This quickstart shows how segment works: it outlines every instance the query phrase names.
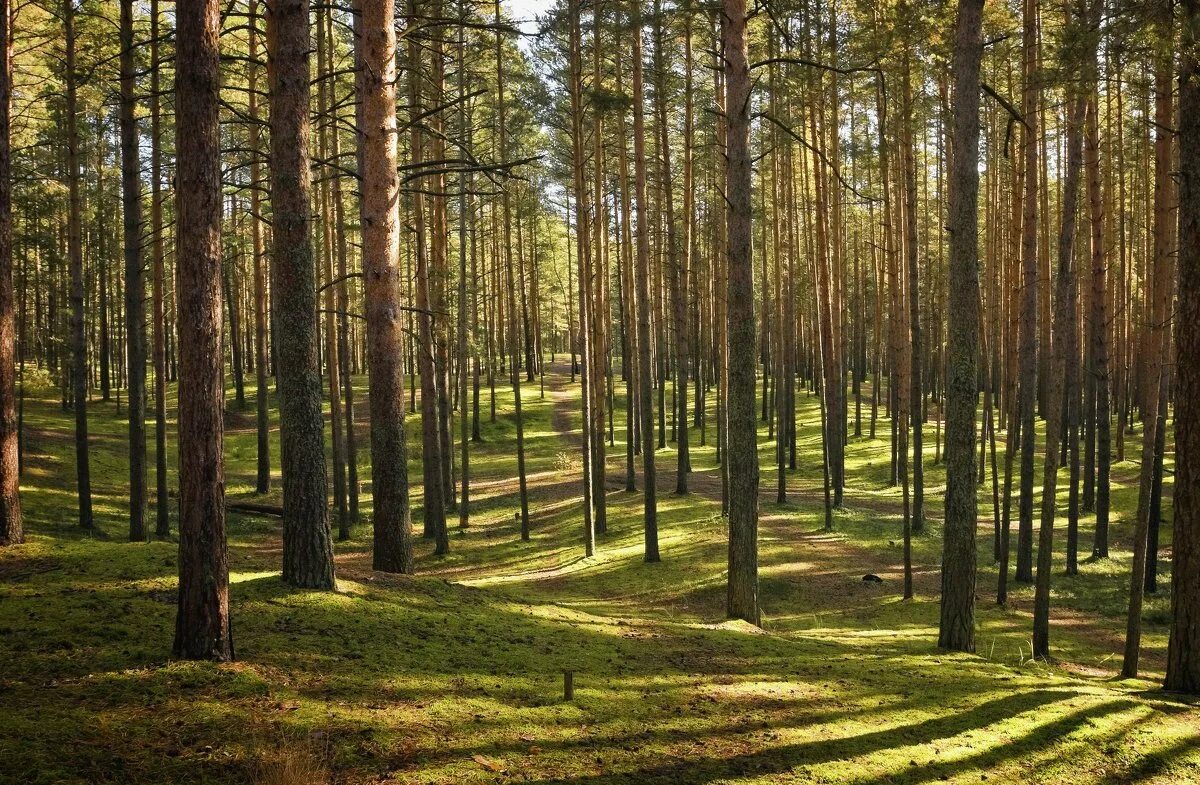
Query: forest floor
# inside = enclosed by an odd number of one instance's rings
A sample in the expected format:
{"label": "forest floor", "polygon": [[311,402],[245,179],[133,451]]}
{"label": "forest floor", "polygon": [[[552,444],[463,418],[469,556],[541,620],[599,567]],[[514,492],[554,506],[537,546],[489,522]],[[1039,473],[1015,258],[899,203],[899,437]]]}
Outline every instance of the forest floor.
{"label": "forest floor", "polygon": [[[127,468],[124,426],[115,401],[91,403],[91,450],[98,534],[77,529],[71,418],[48,388],[26,399],[24,500],[29,541],[0,555],[0,783],[578,783],[874,783],[878,782],[1179,783],[1200,781],[1200,705],[1161,692],[1168,609],[1169,527],[1164,527],[1160,592],[1146,601],[1142,680],[1119,680],[1137,467],[1131,460],[1113,466],[1114,557],[1082,563],[1078,577],[1063,576],[1065,521],[1059,518],[1051,615],[1053,663],[1030,661],[1032,587],[1016,584],[1006,608],[994,603],[997,572],[992,563],[990,487],[981,492],[976,656],[936,650],[943,468],[936,462],[936,424],[926,430],[927,530],[914,539],[915,600],[901,601],[900,490],[888,484],[888,421],[880,414],[876,438],[850,437],[845,497],[831,532],[824,532],[817,400],[800,391],[799,468],[788,476],[789,503],[775,504],[774,450],[763,423],[760,543],[761,629],[724,620],[726,525],[721,516],[711,408],[706,446],[692,428],[692,494],[675,496],[675,445],[658,451],[661,564],[642,562],[642,494],[624,492],[623,386],[618,380],[615,442],[608,455],[608,527],[591,559],[582,556],[578,389],[559,362],[544,380],[524,385],[532,538],[519,539],[511,394],[499,388],[494,423],[484,385],[482,443],[471,445],[471,527],[451,533],[451,554],[438,558],[419,536],[416,578],[372,573],[368,524],[337,546],[338,592],[293,591],[281,583],[278,520],[229,516],[232,620],[237,662],[225,665],[171,662],[178,546],[172,541],[126,543]],[[255,447],[252,409],[230,405],[226,487],[233,498],[252,497]],[[418,417],[409,418],[415,529],[420,530]],[[360,476],[369,477],[366,420],[358,435]],[[563,671],[574,672],[575,700],[562,700]],[[1091,516],[1084,518],[1080,552],[1091,553]],[[363,482],[363,521],[370,520],[370,482]]]}

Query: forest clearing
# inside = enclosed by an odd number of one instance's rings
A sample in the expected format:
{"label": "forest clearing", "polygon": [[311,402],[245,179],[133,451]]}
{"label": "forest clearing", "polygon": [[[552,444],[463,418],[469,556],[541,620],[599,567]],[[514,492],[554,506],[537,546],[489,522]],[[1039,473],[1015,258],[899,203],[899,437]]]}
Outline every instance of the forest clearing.
{"label": "forest clearing", "polygon": [[825,0],[334,0],[0,0],[0,558],[0,783],[328,785],[467,783],[1190,783],[1200,781],[1200,0]]}

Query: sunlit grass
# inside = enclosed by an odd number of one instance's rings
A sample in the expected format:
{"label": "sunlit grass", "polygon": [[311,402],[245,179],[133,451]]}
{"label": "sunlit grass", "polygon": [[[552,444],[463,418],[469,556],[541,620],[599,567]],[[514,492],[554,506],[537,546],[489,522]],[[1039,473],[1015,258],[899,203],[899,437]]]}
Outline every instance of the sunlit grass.
{"label": "sunlit grass", "polygon": [[[542,400],[533,382],[524,394],[532,540],[519,539],[511,393],[498,387],[497,422],[488,422],[488,389],[482,389],[483,442],[471,445],[471,526],[462,531],[451,514],[451,553],[439,558],[421,537],[419,415],[408,418],[418,577],[388,576],[370,571],[370,456],[361,419],[358,460],[363,518],[350,541],[337,544],[338,593],[293,592],[279,580],[278,520],[229,516],[232,625],[238,662],[224,666],[170,662],[177,552],[173,542],[126,543],[125,428],[114,403],[92,402],[93,468],[100,535],[76,528],[72,421],[51,390],[27,399],[24,492],[30,542],[0,553],[0,781],[95,783],[249,782],[296,750],[343,782],[742,783],[819,782],[1188,782],[1200,778],[1200,712],[1154,689],[1164,659],[1168,584],[1163,561],[1163,591],[1147,600],[1143,681],[1116,681],[1129,569],[1128,540],[1137,466],[1114,465],[1114,558],[1081,564],[1079,577],[1062,576],[1065,520],[1059,520],[1052,612],[1053,664],[1029,661],[1032,589],[1017,584],[1006,608],[993,604],[990,485],[980,492],[977,656],[936,651],[943,468],[934,463],[933,423],[926,435],[927,531],[914,539],[916,599],[901,601],[900,490],[888,484],[888,422],[880,412],[876,437],[848,440],[846,501],[823,531],[817,399],[799,391],[798,469],[788,476],[789,504],[775,505],[774,446],[761,423],[760,584],[764,629],[723,620],[727,527],[720,510],[711,394],[706,446],[692,429],[692,494],[674,496],[675,445],[657,451],[661,564],[643,562],[642,494],[624,492],[624,385],[617,381],[615,443],[608,446],[608,526],[593,557],[583,558],[579,393],[555,369]],[[230,412],[226,444],[228,492],[253,496],[255,446],[252,409]],[[563,671],[575,672],[575,701],[562,702]],[[1080,549],[1090,552],[1092,516],[1083,517]],[[359,418],[365,418],[365,380],[358,379]],[[278,502],[278,433],[271,441]],[[868,571],[884,578],[880,585],[860,580]]]}

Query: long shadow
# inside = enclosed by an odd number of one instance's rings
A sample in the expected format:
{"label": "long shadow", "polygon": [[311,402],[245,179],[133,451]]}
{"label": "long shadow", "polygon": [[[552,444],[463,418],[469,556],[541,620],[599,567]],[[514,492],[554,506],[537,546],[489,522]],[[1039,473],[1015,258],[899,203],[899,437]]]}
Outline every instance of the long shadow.
{"label": "long shadow", "polygon": [[1071,698],[1071,691],[1037,690],[1007,696],[973,707],[967,711],[910,725],[863,734],[847,738],[815,740],[719,759],[704,759],[639,769],[635,771],[532,781],[534,785],[615,785],[619,783],[689,785],[701,785],[732,776],[757,776],[786,773],[800,766],[814,765],[900,746],[929,743],[983,727],[1005,718]]}

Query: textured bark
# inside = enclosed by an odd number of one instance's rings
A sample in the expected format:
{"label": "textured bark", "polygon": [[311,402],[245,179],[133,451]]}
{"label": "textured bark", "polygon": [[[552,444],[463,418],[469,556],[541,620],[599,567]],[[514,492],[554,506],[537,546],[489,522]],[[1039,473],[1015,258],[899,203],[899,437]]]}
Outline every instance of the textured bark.
{"label": "textured bark", "polygon": [[978,235],[980,61],[982,56],[982,11],[985,0],[959,0],[954,49],[954,107],[949,216],[949,339],[947,367],[945,457],[947,478],[941,588],[939,647],[972,653],[974,649],[974,599],[976,580],[977,499],[973,448],[975,436],[980,322]]}
{"label": "textured bark", "polygon": [[225,536],[220,270],[221,187],[219,145],[219,6],[217,0],[181,0],[175,7],[177,60],[175,82],[177,177],[176,201],[178,280],[177,298],[179,339],[179,413],[180,543],[178,604],[173,655],[186,659],[231,660],[234,655],[229,615],[228,570]]}
{"label": "textured bark", "polygon": [[292,586],[327,590],[335,586],[324,443],[321,376],[318,366],[318,341],[316,275],[311,236],[309,129],[309,0],[272,0],[267,5],[267,38],[271,128],[272,278],[271,283],[279,397],[283,491],[283,579]]}
{"label": "textured bark", "polygon": [[21,504],[19,493],[20,466],[19,457],[19,426],[16,409],[14,305],[11,197],[10,119],[12,84],[10,13],[10,0],[0,0],[0,546],[18,544],[24,541]]}
{"label": "textured bark", "polygon": [[145,294],[142,253],[142,221],[139,141],[135,115],[135,81],[133,17],[133,0],[120,0],[120,127],[125,289],[125,308],[129,437],[129,537],[131,541],[145,540],[148,534],[145,519],[147,505],[146,490],[146,345],[144,303]]}
{"label": "textured bark", "polygon": [[[651,313],[649,223],[646,170],[642,28],[640,0],[632,0],[634,139],[636,238],[636,299],[638,367],[638,404],[643,465],[645,561],[652,562],[659,560],[656,489],[655,449],[652,390],[651,349]],[[751,422],[753,422],[753,378],[751,378]]]}
{"label": "textured bark", "polygon": [[362,109],[359,131],[362,186],[361,212],[369,393],[373,500],[373,569],[407,574],[413,571],[404,394],[404,313],[401,309],[401,268],[399,256],[396,89],[394,5],[390,0],[359,0],[361,25],[358,39],[361,65],[355,80]]}
{"label": "textured bark", "polygon": [[1193,359],[1200,356],[1200,1],[1183,0],[1182,47],[1179,86],[1179,299],[1176,333],[1176,357],[1194,360],[1177,364],[1177,391],[1175,417],[1175,458],[1177,470],[1173,503],[1174,511],[1172,587],[1172,615],[1165,688],[1195,694],[1200,693],[1200,365]]}
{"label": "textured bark", "polygon": [[161,143],[160,126],[161,120],[159,96],[160,89],[159,48],[158,38],[159,22],[158,0],[152,0],[150,35],[151,82],[150,101],[151,129],[151,197],[153,338],[152,357],[154,372],[155,402],[156,504],[156,537],[165,538],[170,534],[170,505],[167,469],[166,412],[167,385],[164,239],[163,235]]}
{"label": "textured bark", "polygon": [[750,77],[748,63],[746,0],[724,0],[722,22],[727,115],[726,218],[728,237],[728,297],[727,324],[729,347],[728,431],[729,497],[729,531],[727,616],[757,624],[761,621],[758,600],[757,539],[759,474],[755,398],[756,325],[754,311],[754,272],[751,243]]}
{"label": "textured bark", "polygon": [[69,279],[71,364],[70,368],[71,390],[75,419],[75,441],[78,505],[78,523],[81,528],[92,529],[94,525],[90,484],[90,469],[87,408],[88,388],[87,346],[84,314],[85,300],[81,216],[80,173],[77,95],[75,13],[74,0],[64,0],[62,16],[65,36],[67,169],[69,206],[67,236]]}

